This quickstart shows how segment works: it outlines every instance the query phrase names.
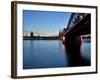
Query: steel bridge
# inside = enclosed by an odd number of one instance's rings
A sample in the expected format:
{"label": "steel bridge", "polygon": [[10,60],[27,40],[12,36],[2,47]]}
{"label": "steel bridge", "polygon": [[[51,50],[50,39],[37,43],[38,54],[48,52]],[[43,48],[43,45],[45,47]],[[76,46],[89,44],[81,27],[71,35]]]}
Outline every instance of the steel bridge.
{"label": "steel bridge", "polygon": [[[63,42],[68,42],[70,41],[68,40],[74,41],[78,38],[78,41],[81,35],[86,35],[91,33],[91,15],[90,14],[80,13],[72,13],[71,18],[70,16],[69,22],[67,28],[64,28],[64,29],[60,37],[61,38]],[[74,39],[72,40],[70,39]]]}

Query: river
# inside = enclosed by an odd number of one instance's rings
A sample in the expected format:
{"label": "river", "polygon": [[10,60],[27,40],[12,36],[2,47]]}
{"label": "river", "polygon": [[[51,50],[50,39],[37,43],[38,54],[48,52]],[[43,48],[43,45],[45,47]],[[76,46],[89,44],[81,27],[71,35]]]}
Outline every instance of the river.
{"label": "river", "polygon": [[[81,47],[81,51],[80,55],[77,56],[80,56],[79,59],[83,59],[81,60],[83,61],[77,64],[73,62],[75,61],[73,59],[70,63],[70,58],[71,58],[73,57],[69,57],[69,54],[71,53],[67,53],[64,46],[60,40],[24,40],[23,43],[23,69],[27,69],[42,68],[50,68],[65,67],[70,67],[80,66],[81,63],[81,66],[90,66],[91,60],[91,56],[90,58],[91,54],[90,55],[91,51],[90,53],[91,50],[90,49],[91,45],[89,41],[83,41]],[[74,58],[79,58],[77,57],[76,57]],[[71,63],[71,66],[70,65]]]}

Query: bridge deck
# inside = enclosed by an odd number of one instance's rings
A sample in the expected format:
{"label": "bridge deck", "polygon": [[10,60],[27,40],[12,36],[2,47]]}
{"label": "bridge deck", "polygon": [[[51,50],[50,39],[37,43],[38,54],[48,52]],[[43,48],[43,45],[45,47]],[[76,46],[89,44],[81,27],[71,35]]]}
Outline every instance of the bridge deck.
{"label": "bridge deck", "polygon": [[89,14],[77,23],[73,25],[74,26],[70,28],[70,29],[63,33],[63,36],[70,35],[81,35],[90,34],[91,30],[91,15]]}

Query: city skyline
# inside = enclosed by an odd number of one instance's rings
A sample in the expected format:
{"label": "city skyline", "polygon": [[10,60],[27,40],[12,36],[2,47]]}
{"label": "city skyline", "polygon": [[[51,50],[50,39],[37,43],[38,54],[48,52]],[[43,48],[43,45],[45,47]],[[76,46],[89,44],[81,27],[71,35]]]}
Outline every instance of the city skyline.
{"label": "city skyline", "polygon": [[42,35],[47,36],[51,36],[49,35],[53,36],[57,36],[58,35],[60,30],[63,30],[63,28],[67,27],[67,26],[71,13],[67,12],[58,12],[44,11],[39,11],[27,10],[23,10],[23,27],[24,25],[23,30],[23,35],[28,34],[28,36],[30,32],[34,32],[34,35],[38,35],[39,33],[40,36],[44,36]]}

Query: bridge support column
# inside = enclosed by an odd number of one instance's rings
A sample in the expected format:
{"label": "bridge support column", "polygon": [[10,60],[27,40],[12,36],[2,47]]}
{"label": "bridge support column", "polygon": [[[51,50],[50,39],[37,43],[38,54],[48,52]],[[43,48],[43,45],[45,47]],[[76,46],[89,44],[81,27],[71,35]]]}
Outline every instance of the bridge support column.
{"label": "bridge support column", "polygon": [[82,62],[83,64],[83,60],[81,54],[81,37],[80,36],[76,37],[72,36],[68,36],[67,38],[66,36],[66,41],[64,45],[66,46],[66,52],[69,59],[69,66],[79,66],[83,65]]}

